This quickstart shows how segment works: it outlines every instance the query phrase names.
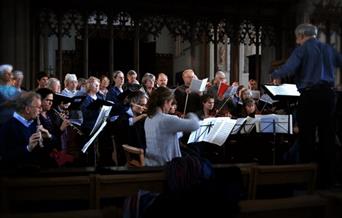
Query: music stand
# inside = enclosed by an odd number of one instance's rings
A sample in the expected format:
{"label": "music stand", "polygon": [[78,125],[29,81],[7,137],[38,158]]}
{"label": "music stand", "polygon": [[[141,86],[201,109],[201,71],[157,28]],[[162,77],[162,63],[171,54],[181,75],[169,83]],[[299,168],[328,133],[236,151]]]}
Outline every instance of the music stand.
{"label": "music stand", "polygon": [[291,134],[293,133],[292,124],[292,115],[285,115],[270,114],[266,115],[257,115],[255,116],[258,121],[258,125],[256,125],[257,129],[256,127],[257,132],[262,133],[272,133],[273,137],[272,148],[272,163],[275,164],[276,160],[276,134],[284,133],[285,134]]}
{"label": "music stand", "polygon": [[230,134],[232,135],[241,134],[247,134],[251,133],[253,129],[256,125],[256,119],[248,116],[249,117],[242,118],[238,118],[233,129]]}
{"label": "music stand", "polygon": [[97,162],[97,152],[98,144],[97,137],[107,124],[107,119],[111,110],[112,106],[109,106],[103,105],[98,116],[96,121],[90,134],[89,135],[90,138],[89,139],[85,144],[82,149],[82,152],[85,153],[91,144],[95,141],[94,146],[94,166],[96,170]]}

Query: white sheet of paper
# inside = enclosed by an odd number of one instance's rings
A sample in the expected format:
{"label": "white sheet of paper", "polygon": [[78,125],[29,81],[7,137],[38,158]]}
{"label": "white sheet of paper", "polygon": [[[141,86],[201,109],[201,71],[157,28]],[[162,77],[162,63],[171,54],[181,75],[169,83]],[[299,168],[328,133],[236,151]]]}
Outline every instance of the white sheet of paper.
{"label": "white sheet of paper", "polygon": [[100,132],[102,131],[105,126],[106,126],[107,122],[106,121],[102,123],[102,124],[92,137],[89,139],[87,143],[83,146],[82,151],[84,153],[86,152],[88,148],[94,141],[97,137]]}
{"label": "white sheet of paper", "polygon": [[300,96],[300,93],[299,93],[296,85],[294,84],[283,84],[281,85],[265,85],[265,89],[266,88],[270,91],[273,96],[291,96],[296,97]]}
{"label": "white sheet of paper", "polygon": [[[228,137],[235,125],[236,121],[237,120],[231,119],[228,117],[219,117],[217,118],[207,118],[200,122],[200,128],[197,130],[192,132],[189,138],[188,143],[198,142],[203,141],[215,144],[221,146],[222,146]],[[208,125],[213,125],[209,128],[208,129]]]}
{"label": "white sheet of paper", "polygon": [[191,93],[192,92],[201,92],[205,91],[206,86],[208,79],[209,78],[206,78],[202,80],[194,79],[192,79],[190,86]]}
{"label": "white sheet of paper", "polygon": [[[258,121],[257,130],[257,132],[268,133],[274,133],[272,132],[279,133],[288,133],[293,134],[292,121],[292,115],[284,115],[272,114],[269,114],[265,115],[257,115],[255,116]],[[275,126],[275,130],[273,127],[273,124]],[[274,120],[274,124],[273,123]]]}
{"label": "white sheet of paper", "polygon": [[111,110],[112,106],[109,106],[103,105],[100,111],[96,121],[92,130],[90,134],[91,136],[107,118],[108,117]]}

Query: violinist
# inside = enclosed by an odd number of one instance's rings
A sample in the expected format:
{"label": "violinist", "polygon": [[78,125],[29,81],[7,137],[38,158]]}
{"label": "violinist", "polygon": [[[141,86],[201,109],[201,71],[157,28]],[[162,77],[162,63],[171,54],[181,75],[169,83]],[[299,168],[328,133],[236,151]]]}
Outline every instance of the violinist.
{"label": "violinist", "polygon": [[250,97],[249,97],[245,99],[244,99],[243,103],[243,107],[241,116],[244,117],[248,117],[246,116],[252,117],[254,118],[256,114],[260,114],[260,113],[257,108],[256,103],[254,99]]}
{"label": "violinist", "polygon": [[213,96],[209,94],[205,94],[201,96],[202,109],[196,112],[197,116],[198,114],[199,119],[203,120],[203,119],[211,117],[215,117],[215,113],[214,109],[215,101],[214,96]]}
{"label": "violinist", "polygon": [[145,119],[147,116],[146,112],[147,98],[146,94],[139,90],[134,92],[128,96],[128,101],[130,106],[127,111],[119,115],[117,119],[111,125],[111,134],[114,134],[118,161],[118,165],[124,165],[126,162],[124,154],[122,147],[122,144],[127,144],[131,146],[141,148],[145,150],[146,144],[144,126]]}

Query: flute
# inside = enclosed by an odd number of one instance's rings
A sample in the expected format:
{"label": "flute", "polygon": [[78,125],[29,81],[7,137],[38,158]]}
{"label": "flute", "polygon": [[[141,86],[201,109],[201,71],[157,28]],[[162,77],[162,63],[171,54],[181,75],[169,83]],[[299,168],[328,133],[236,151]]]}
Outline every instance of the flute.
{"label": "flute", "polygon": [[41,148],[44,147],[43,142],[43,137],[42,139],[41,130],[40,132],[39,128],[41,125],[40,119],[38,114],[37,119],[37,133],[40,133],[39,144],[39,145]]}
{"label": "flute", "polygon": [[[69,126],[73,128],[79,135],[83,135],[83,132],[78,128],[70,122],[69,121]],[[61,119],[64,121],[67,119],[61,114],[63,113],[58,112],[56,109],[52,108],[52,109],[60,118]]]}

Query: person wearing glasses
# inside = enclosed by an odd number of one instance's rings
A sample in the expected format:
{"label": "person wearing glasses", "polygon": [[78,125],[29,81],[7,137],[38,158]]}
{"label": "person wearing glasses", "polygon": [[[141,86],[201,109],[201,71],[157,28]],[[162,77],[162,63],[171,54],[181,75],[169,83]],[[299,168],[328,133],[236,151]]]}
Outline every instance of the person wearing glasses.
{"label": "person wearing glasses", "polygon": [[41,125],[37,125],[37,118],[41,112],[41,99],[40,95],[34,92],[22,92],[16,100],[16,109],[12,117],[0,128],[0,136],[1,140],[0,145],[0,158],[2,163],[9,167],[19,167],[28,164],[32,165],[33,164],[40,166],[51,166],[54,162],[46,152],[46,148],[39,142],[43,139],[52,137],[48,130]]}

